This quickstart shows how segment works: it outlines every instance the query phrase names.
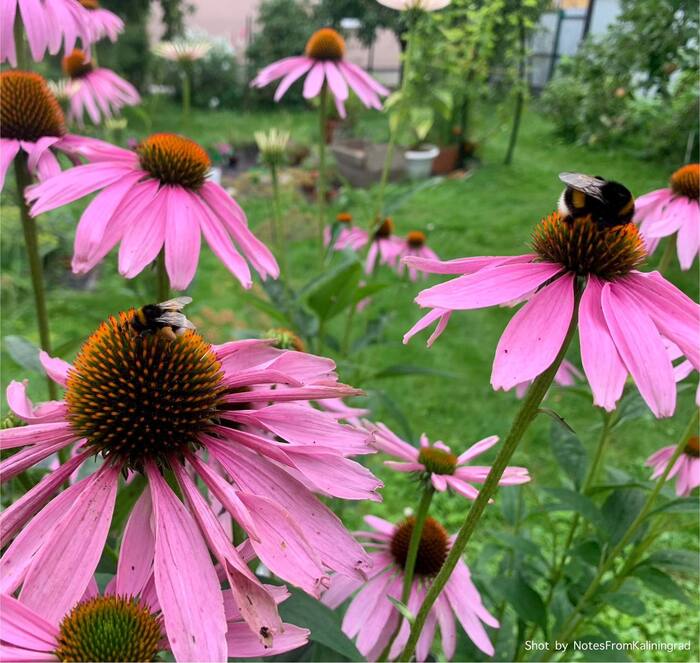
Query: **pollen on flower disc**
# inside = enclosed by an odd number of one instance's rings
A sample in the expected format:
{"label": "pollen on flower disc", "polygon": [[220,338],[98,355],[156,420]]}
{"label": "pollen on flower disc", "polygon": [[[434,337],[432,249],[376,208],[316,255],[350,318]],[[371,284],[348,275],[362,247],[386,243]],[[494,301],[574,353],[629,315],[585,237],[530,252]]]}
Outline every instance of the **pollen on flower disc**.
{"label": "pollen on flower disc", "polygon": [[200,434],[208,431],[218,410],[223,392],[222,383],[223,374],[210,345],[196,332],[189,331],[173,340],[160,333],[138,333],[131,324],[134,314],[133,310],[106,320],[84,344],[68,376],[65,400],[68,407],[68,418],[76,435],[86,439],[86,447],[114,462],[139,472],[148,460],[163,466],[172,455],[178,457],[198,446]]}
{"label": "pollen on flower disc", "polygon": [[421,231],[412,231],[407,234],[407,242],[410,247],[415,248],[420,248],[425,244],[426,240],[426,235]]}
{"label": "pollen on flower disc", "polygon": [[427,471],[431,473],[446,475],[453,475],[456,468],[458,460],[455,455],[441,449],[432,447],[421,447],[418,458],[418,462],[424,465]]}
{"label": "pollen on flower disc", "polygon": [[582,276],[593,274],[605,280],[612,280],[624,276],[637,267],[646,259],[646,252],[643,240],[636,225],[629,223],[612,227],[599,227],[590,215],[574,219],[564,219],[557,211],[540,222],[533,232],[532,245],[535,252],[545,261],[561,264],[563,268]]}
{"label": "pollen on flower disc", "polygon": [[37,73],[12,70],[0,72],[0,137],[35,142],[45,136],[64,136],[66,132],[65,119],[59,103],[48,87],[44,78]]}
{"label": "pollen on flower disc", "polygon": [[74,49],[71,53],[65,56],[62,60],[62,68],[64,73],[69,77],[73,79],[84,77],[92,71],[93,71],[93,66],[85,52],[79,49]]}
{"label": "pollen on flower disc", "polygon": [[386,238],[390,237],[394,230],[394,222],[390,217],[386,217],[375,233],[375,237],[380,238]]}
{"label": "pollen on flower disc", "polygon": [[670,186],[674,193],[696,200],[700,199],[700,164],[688,164],[675,171],[670,180]]}
{"label": "pollen on flower disc", "polygon": [[211,167],[211,162],[207,153],[199,144],[187,138],[174,134],[162,133],[152,135],[140,143],[137,149],[141,167],[162,183],[178,185],[191,189],[197,189],[202,186]]}
{"label": "pollen on flower disc", "polygon": [[351,223],[353,218],[351,214],[347,212],[341,212],[337,214],[336,219],[337,222],[347,224]]}
{"label": "pollen on flower disc", "polygon": [[330,60],[337,61],[343,58],[345,51],[345,42],[342,36],[338,32],[331,28],[322,28],[314,33],[309,39],[305,48],[305,55],[316,60]]}
{"label": "pollen on flower disc", "polygon": [[117,596],[99,596],[77,604],[63,619],[60,625],[55,654],[60,661],[125,661],[132,662],[153,661],[158,653],[161,630],[159,620],[136,599]]}
{"label": "pollen on flower disc", "polygon": [[700,457],[700,437],[697,436],[693,436],[688,439],[683,453],[696,458]]}
{"label": "pollen on flower disc", "polygon": [[[424,524],[415,564],[415,574],[420,576],[431,577],[437,574],[447,556],[449,548],[449,537],[441,524],[431,517],[427,517]],[[415,522],[415,517],[409,517],[398,525],[394,531],[390,545],[390,551],[395,561],[401,568],[405,568],[409,545]]]}

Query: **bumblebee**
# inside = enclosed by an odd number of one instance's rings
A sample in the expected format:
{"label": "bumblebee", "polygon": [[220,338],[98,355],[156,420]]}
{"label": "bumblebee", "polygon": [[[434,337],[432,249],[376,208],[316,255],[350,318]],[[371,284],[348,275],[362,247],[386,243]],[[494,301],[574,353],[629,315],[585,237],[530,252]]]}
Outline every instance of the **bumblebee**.
{"label": "bumblebee", "polygon": [[184,307],[193,300],[189,297],[179,297],[157,304],[148,304],[137,310],[131,324],[140,335],[161,334],[174,341],[177,336],[182,334],[188,329],[195,330],[194,326],[181,311]]}
{"label": "bumblebee", "polygon": [[607,180],[598,176],[593,177],[579,173],[565,172],[559,174],[559,179],[567,185],[560,197],[558,203],[559,211],[565,219],[570,220],[589,214],[597,223],[599,229],[608,228],[626,224],[631,222],[634,214],[634,199],[630,191],[623,185],[617,182]]}

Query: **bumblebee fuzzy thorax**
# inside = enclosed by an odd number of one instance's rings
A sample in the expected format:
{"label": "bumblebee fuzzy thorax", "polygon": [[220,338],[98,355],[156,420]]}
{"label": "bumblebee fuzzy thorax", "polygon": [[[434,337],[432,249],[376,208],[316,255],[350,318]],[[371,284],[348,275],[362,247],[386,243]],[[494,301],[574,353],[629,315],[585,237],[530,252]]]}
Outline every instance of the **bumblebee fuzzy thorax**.
{"label": "bumblebee fuzzy thorax", "polygon": [[199,435],[209,430],[221,402],[223,373],[210,345],[196,332],[188,331],[174,339],[158,334],[142,335],[132,325],[136,311],[130,310],[104,322],[84,344],[68,376],[66,396],[69,420],[76,435],[86,439],[86,447],[125,468],[141,471],[148,460],[164,466],[172,457],[181,458],[186,452],[198,448]]}

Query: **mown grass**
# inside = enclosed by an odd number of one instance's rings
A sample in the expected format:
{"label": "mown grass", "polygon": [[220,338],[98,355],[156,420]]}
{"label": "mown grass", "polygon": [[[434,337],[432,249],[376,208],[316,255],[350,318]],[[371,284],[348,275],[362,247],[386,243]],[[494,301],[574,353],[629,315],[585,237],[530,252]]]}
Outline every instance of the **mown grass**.
{"label": "mown grass", "polygon": [[[495,345],[512,312],[506,308],[454,314],[446,332],[431,350],[425,348],[423,335],[404,347],[400,338],[421,314],[412,300],[422,286],[398,280],[391,272],[380,272],[377,277],[388,286],[374,297],[369,309],[355,317],[352,338],[357,344],[381,318],[383,325],[377,342],[338,357],[341,379],[367,390],[373,419],[381,420],[413,440],[423,431],[459,450],[485,436],[506,433],[519,404],[513,393],[494,393],[488,384]],[[513,166],[501,165],[508,132],[500,117],[482,119],[482,128],[490,137],[481,150],[482,162],[467,179],[442,181],[409,197],[393,214],[399,233],[415,229],[427,231],[431,247],[444,259],[470,255],[518,254],[526,250],[533,224],[553,209],[561,187],[556,175],[564,169],[585,172],[623,181],[636,195],[665,185],[670,165],[645,162],[623,153],[597,151],[556,142],[547,124],[535,112],[527,112]],[[55,346],[67,360],[74,356],[82,339],[108,314],[153,299],[153,274],[146,273],[128,283],[117,276],[114,255],[103,264],[96,290],[80,291],[66,287],[60,270],[53,270],[49,302]],[[201,330],[217,341],[259,333],[276,323],[247,302],[245,294],[208,250],[204,248],[198,274],[189,292],[195,299],[188,313],[197,320]],[[676,417],[659,421],[647,413],[618,428],[610,446],[607,463],[640,480],[649,476],[642,462],[654,449],[675,442],[693,408],[694,388],[681,391]],[[289,128],[297,141],[312,141],[316,125],[314,113],[277,111],[255,113],[195,112],[186,131],[206,145],[231,138],[252,140],[252,131],[270,126]],[[9,189],[3,196],[3,336],[16,335],[36,340],[28,281],[20,255],[13,248],[18,224]],[[649,602],[647,617],[633,619],[608,610],[606,621],[622,640],[637,637],[696,641],[698,631],[697,588],[686,581],[693,597],[691,609],[644,591],[643,598]],[[318,271],[313,208],[290,186],[283,191],[291,285],[298,288]],[[550,420],[540,416],[515,455],[514,463],[529,467],[536,487],[564,485],[565,481],[550,452]],[[405,477],[390,476],[377,459],[369,461],[387,483],[382,505],[343,505],[343,517],[356,526],[367,511],[395,519],[416,502],[416,487]],[[547,403],[568,421],[591,452],[600,429],[600,415],[586,398],[571,390],[552,389]],[[469,553],[470,564],[479,571],[494,573],[493,544],[503,523],[497,506],[491,509]],[[150,105],[150,126],[132,112],[128,133],[139,136],[150,130],[182,131],[178,110],[160,102]],[[698,527],[689,516],[677,516],[664,540],[664,546],[698,550]],[[256,232],[265,240],[270,238],[270,203],[267,197],[242,195],[240,199]],[[328,215],[347,208],[361,224],[370,217],[371,195],[344,190]],[[82,203],[41,218],[44,229],[59,228],[67,249]],[[468,506],[465,501],[438,494],[434,509],[451,531],[458,527]],[[31,377],[31,394],[41,399],[44,388],[38,374],[30,374],[11,359],[3,346],[3,387],[9,380]],[[674,264],[667,276],[697,300],[697,269],[683,275]],[[357,131],[381,140],[385,132],[383,117],[363,116]],[[417,366],[426,373],[379,379],[372,376],[387,366]],[[550,534],[540,525],[524,525],[538,544],[547,549]],[[393,185],[387,199],[397,199],[411,191],[408,185]],[[340,317],[326,331],[340,338],[344,332],[345,317]],[[656,660],[685,660],[682,653],[647,655]],[[575,347],[568,358],[580,364]],[[253,294],[265,297],[258,284]],[[529,488],[526,503],[533,507]]]}

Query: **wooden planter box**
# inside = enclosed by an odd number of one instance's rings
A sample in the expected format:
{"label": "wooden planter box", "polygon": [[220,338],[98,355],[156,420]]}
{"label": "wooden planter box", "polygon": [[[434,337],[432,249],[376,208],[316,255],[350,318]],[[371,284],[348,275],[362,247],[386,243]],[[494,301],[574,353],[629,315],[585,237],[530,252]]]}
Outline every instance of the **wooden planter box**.
{"label": "wooden planter box", "polygon": [[[330,145],[335,159],[338,173],[354,187],[367,187],[380,181],[388,146],[384,144],[377,144],[358,139],[350,139],[346,140],[339,140]],[[400,180],[404,176],[405,168],[405,161],[402,148],[397,146],[394,151],[389,177],[390,181]]]}

